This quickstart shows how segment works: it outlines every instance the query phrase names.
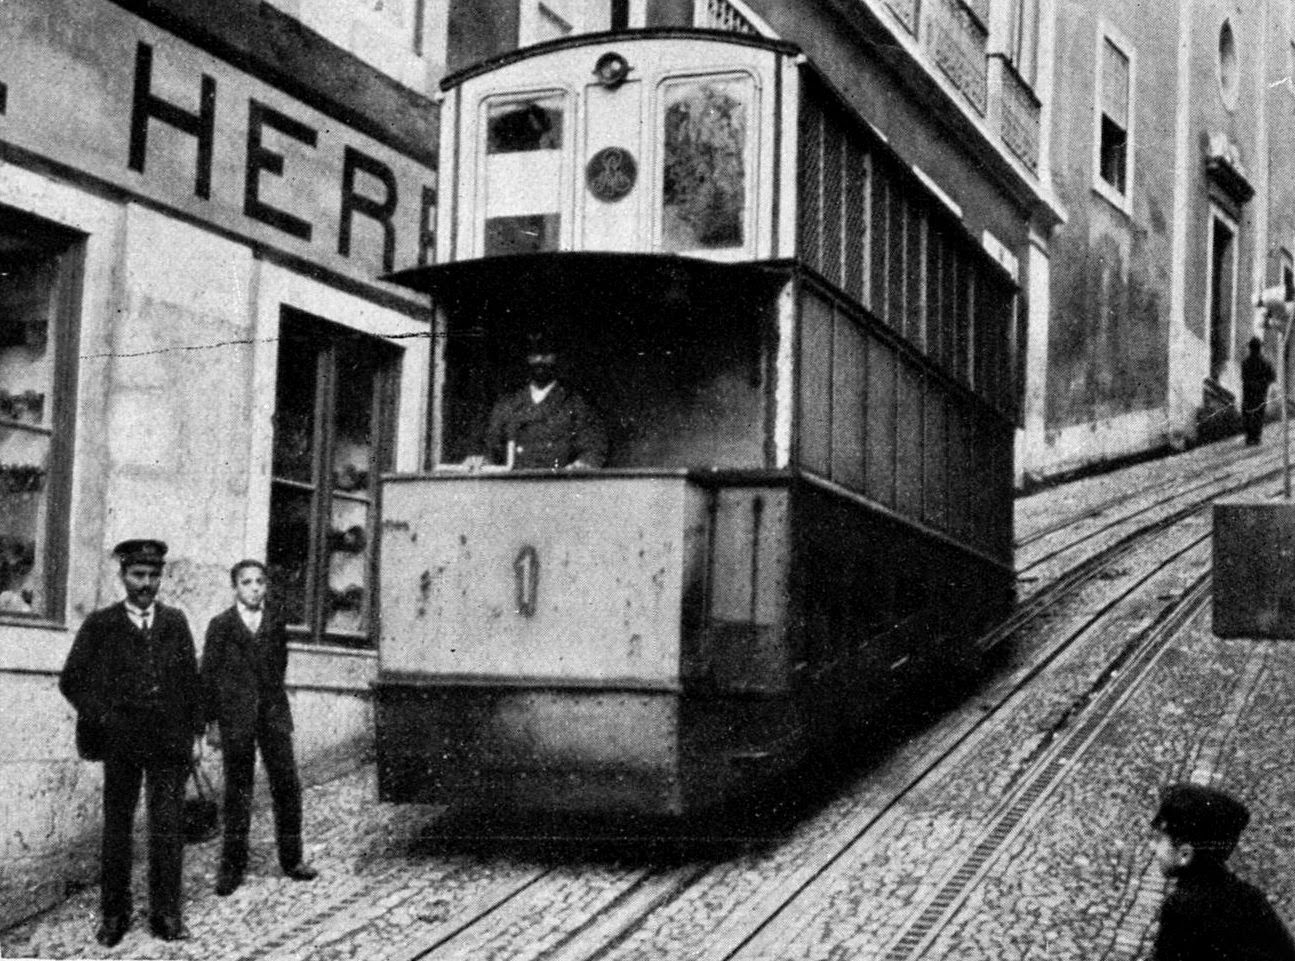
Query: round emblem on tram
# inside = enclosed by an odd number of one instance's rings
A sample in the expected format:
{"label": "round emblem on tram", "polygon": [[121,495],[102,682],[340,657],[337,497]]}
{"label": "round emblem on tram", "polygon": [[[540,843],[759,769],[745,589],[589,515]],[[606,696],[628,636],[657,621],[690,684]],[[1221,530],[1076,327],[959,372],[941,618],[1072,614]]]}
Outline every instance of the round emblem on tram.
{"label": "round emblem on tram", "polygon": [[589,161],[586,168],[586,179],[589,191],[600,200],[608,202],[618,201],[627,195],[634,187],[637,177],[637,165],[630,151],[620,147],[607,147],[598,151]]}

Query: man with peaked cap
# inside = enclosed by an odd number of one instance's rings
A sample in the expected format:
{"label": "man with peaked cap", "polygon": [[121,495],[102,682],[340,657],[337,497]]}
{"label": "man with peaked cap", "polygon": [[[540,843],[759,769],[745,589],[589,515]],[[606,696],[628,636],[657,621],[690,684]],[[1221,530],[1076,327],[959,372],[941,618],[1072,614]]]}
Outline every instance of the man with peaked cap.
{"label": "man with peaked cap", "polygon": [[193,639],[184,613],[156,602],[168,547],[153,538],[122,541],[115,549],[126,599],[89,615],[79,629],[61,675],[60,690],[78,712],[77,747],[84,758],[103,762],[103,825],[101,875],[101,924],[95,937],[107,948],[121,941],[131,924],[131,834],[142,783],[145,787],[148,823],[150,928],[157,937],[170,941],[188,937],[182,918],[183,797],[188,770],[198,748],[205,718]]}
{"label": "man with peaked cap", "polygon": [[1175,784],[1164,788],[1152,826],[1156,830],[1155,853],[1161,872],[1176,883],[1162,906],[1153,955],[1155,961],[1295,961],[1295,942],[1261,890],[1232,874],[1225,864],[1249,821],[1249,812],[1243,803],[1224,791],[1194,784]]}
{"label": "man with peaked cap", "polygon": [[520,469],[597,468],[603,466],[607,451],[607,437],[599,416],[579,393],[567,388],[558,378],[559,355],[556,347],[539,334],[532,334],[528,339],[527,365],[528,385],[501,398],[492,408],[486,438],[487,457],[497,463]]}

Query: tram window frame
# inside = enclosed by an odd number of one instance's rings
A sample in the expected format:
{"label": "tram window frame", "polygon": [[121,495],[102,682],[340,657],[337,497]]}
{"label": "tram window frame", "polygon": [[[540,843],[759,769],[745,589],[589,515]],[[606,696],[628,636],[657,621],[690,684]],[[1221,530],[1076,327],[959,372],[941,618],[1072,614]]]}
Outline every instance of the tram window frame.
{"label": "tram window frame", "polygon": [[[378,477],[394,465],[396,414],[400,372],[400,350],[379,339],[284,304],[282,308],[275,404],[270,513],[266,555],[273,583],[279,589],[291,639],[306,643],[372,649],[376,644],[377,523],[380,510]],[[339,465],[340,437],[338,398],[346,386],[344,379],[347,362],[372,367],[373,385],[369,393],[369,443],[367,472],[352,464]],[[359,554],[364,580],[358,593],[360,629],[342,630],[328,623],[341,607],[330,610],[330,603],[349,593],[338,589],[333,575],[334,557],[341,552]],[[290,577],[278,557],[292,546],[287,528],[302,519],[285,509],[275,510],[276,499],[305,494],[304,562],[301,566],[300,621],[289,617],[297,602],[286,597]],[[306,442],[297,461],[305,464],[308,477],[289,476],[288,423],[284,372],[290,370],[309,380],[309,395],[301,406],[308,420],[293,437]],[[364,523],[340,527],[338,505],[363,511]],[[301,351],[285,357],[285,350],[297,348]]]}
{"label": "tram window frame", "polygon": [[[563,87],[548,86],[539,88],[486,95],[478,102],[477,198],[476,245],[480,257],[497,256],[513,253],[548,252],[564,249],[569,243],[573,210],[570,192],[575,119],[573,92]],[[514,105],[541,104],[554,103],[558,118],[556,143],[545,143],[543,137],[534,149],[492,149],[493,126],[499,118],[492,118],[492,113]],[[551,209],[523,205],[504,213],[490,216],[492,186],[502,185],[505,193],[509,190],[509,166],[525,172],[526,189],[517,192],[520,197],[537,198],[543,192],[532,189],[543,165],[541,155],[552,154],[550,177],[552,182]],[[518,237],[535,237],[536,243],[516,243]]]}
{"label": "tram window frame", "polygon": [[[5,529],[0,551],[0,622],[64,624],[66,616],[70,515],[75,435],[79,329],[84,278],[85,236],[21,213],[0,208],[0,289],[23,261],[44,263],[49,274],[42,307],[43,321],[28,319],[16,341],[0,327],[0,394],[4,400],[1,422],[0,462],[11,469],[0,478],[7,489],[0,498],[17,497],[26,501],[43,494],[43,502],[36,505],[30,539]],[[6,389],[9,371],[4,354],[41,354],[49,359],[31,358],[28,373],[38,365],[48,369],[42,394],[28,378],[11,394]],[[48,439],[44,464],[7,463],[3,447],[16,436]],[[16,512],[5,510],[5,516],[12,518]]]}
{"label": "tram window frame", "polygon": [[[749,70],[725,70],[717,72],[691,72],[670,74],[661,78],[655,92],[654,129],[662,133],[654,170],[655,190],[653,206],[653,225],[654,243],[657,251],[665,253],[703,255],[709,259],[720,261],[741,261],[750,256],[756,242],[759,180],[759,138],[762,113],[762,89],[759,76]],[[700,84],[742,84],[749,99],[743,104],[744,115],[742,137],[742,201],[740,209],[741,242],[725,246],[674,246],[667,242],[666,190],[667,160],[667,140],[665,134],[668,112],[672,106],[669,95],[671,88]]]}

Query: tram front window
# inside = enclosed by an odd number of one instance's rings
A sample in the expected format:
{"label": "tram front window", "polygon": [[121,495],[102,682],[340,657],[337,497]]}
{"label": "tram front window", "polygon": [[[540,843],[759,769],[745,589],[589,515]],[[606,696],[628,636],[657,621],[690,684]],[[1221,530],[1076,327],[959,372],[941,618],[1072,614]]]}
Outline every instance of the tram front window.
{"label": "tram front window", "polygon": [[551,352],[536,354],[526,328],[508,327],[507,317],[530,313],[546,296],[540,293],[496,305],[512,288],[481,283],[461,316],[476,321],[488,312],[499,325],[492,331],[451,320],[446,345],[439,465],[492,470],[751,468],[764,465],[768,406],[765,377],[767,355],[761,348],[762,308],[725,285],[673,287],[666,271],[654,270],[639,274],[623,267],[615,272],[580,274],[587,299],[548,315]]}
{"label": "tram front window", "polygon": [[486,195],[483,255],[494,256],[558,250],[561,224],[561,166],[564,142],[564,99],[560,94],[520,99],[513,98],[486,103]]}
{"label": "tram front window", "polygon": [[673,83],[666,88],[664,122],[664,162],[662,200],[662,248],[669,252],[743,247],[745,239],[747,120],[753,84],[745,78],[710,79]]}

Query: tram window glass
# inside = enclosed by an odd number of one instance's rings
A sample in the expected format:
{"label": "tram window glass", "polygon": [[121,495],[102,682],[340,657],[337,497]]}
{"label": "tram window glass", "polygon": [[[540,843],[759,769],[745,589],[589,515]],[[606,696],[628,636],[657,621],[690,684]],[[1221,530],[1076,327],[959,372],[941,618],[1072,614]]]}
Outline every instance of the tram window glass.
{"label": "tram window glass", "polygon": [[486,178],[484,256],[492,256],[557,250],[561,224],[561,184],[564,135],[564,100],[561,94],[552,94],[520,100],[513,98],[486,103]]}
{"label": "tram window glass", "polygon": [[285,311],[278,363],[270,519],[267,558],[274,587],[290,626],[312,639],[363,647],[370,642],[377,473],[389,468],[395,371],[393,352],[382,341],[345,332],[324,321]]}
{"label": "tram window glass", "polygon": [[62,619],[67,530],[66,508],[70,494],[72,392],[75,381],[72,339],[81,248],[66,237],[45,237],[36,226],[16,225],[12,234],[0,230],[0,616],[23,616]]}
{"label": "tram window glass", "polygon": [[559,150],[562,143],[563,117],[560,100],[551,98],[492,104],[487,109],[488,124],[487,153],[492,155],[543,150]]}
{"label": "tram window glass", "polygon": [[662,248],[668,252],[742,247],[745,240],[747,122],[754,88],[747,78],[708,78],[668,84],[664,98],[664,145],[662,207]]}

